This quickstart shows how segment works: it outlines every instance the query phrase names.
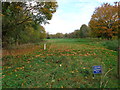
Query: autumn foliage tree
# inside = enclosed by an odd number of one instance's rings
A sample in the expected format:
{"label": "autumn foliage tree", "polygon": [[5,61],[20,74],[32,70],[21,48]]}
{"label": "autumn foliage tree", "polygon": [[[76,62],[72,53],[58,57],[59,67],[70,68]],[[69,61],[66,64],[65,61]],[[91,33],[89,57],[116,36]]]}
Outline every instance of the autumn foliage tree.
{"label": "autumn foliage tree", "polygon": [[118,35],[117,31],[118,33],[118,6],[116,1],[114,4],[115,5],[111,5],[107,3],[105,3],[101,6],[97,8],[96,9],[94,12],[90,21],[89,24],[90,27],[92,32],[92,36],[96,37],[100,37],[110,39],[114,36],[117,36]]}

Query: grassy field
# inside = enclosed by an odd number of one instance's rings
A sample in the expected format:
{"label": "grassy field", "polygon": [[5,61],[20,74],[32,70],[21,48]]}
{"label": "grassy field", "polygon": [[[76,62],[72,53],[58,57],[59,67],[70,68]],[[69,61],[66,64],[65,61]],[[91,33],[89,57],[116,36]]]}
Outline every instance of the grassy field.
{"label": "grassy field", "polygon": [[[45,43],[38,44],[38,47],[34,50],[28,54],[12,55],[4,55],[3,60],[3,79],[2,84],[3,88],[118,88],[117,66],[117,59],[118,55],[117,51],[110,50],[106,48],[106,47],[101,44],[105,42],[104,40],[92,39],[49,39],[45,42],[47,45],[47,49],[43,51],[43,44]],[[93,75],[93,72],[92,67],[98,65],[102,66],[102,74],[97,74]],[[25,49],[23,49],[24,53]]]}

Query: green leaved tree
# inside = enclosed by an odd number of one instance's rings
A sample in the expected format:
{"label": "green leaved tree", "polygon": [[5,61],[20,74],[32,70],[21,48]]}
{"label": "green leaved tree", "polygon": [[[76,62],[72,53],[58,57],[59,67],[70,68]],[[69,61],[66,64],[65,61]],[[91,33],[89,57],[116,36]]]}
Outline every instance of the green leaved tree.
{"label": "green leaved tree", "polygon": [[90,36],[90,30],[88,26],[84,24],[83,24],[80,29],[80,32],[79,33],[81,38],[85,38]]}
{"label": "green leaved tree", "polygon": [[[45,29],[43,29],[43,27],[41,26],[41,24],[46,24],[49,23],[48,20],[51,20],[52,18],[53,13],[55,13],[58,6],[57,4],[57,2],[36,2],[34,1],[34,5],[33,2],[28,1],[27,3],[23,3],[23,2],[2,2],[2,22],[3,24],[2,24],[2,36],[3,38],[2,38],[3,40],[2,41],[3,42],[3,47],[4,45],[11,44],[11,43],[16,43],[16,44],[20,43],[21,40],[22,40],[23,37],[22,36],[22,34],[27,32],[35,34],[36,33],[36,38],[38,36],[39,38],[42,38],[45,37]],[[31,37],[27,34],[26,35],[28,35],[28,36],[26,36],[24,35],[24,37],[27,37],[28,38]],[[37,31],[39,32],[37,33]],[[39,35],[37,35],[37,34],[39,34]],[[39,35],[41,35],[40,37]]]}

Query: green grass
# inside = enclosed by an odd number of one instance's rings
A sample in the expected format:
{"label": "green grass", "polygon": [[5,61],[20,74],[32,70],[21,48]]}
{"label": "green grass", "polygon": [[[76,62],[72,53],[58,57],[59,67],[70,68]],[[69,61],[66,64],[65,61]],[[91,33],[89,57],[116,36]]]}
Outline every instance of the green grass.
{"label": "green grass", "polygon": [[[3,62],[5,62],[3,66],[3,88],[101,88],[116,88],[118,87],[117,68],[117,52],[112,50],[107,49],[106,47],[102,45],[103,40],[93,39],[50,39],[45,41],[47,41],[47,49],[43,51],[43,45],[40,44],[41,46],[42,47],[35,51],[31,54],[12,56],[7,56],[3,57]],[[101,74],[96,74],[94,78],[93,79],[93,74],[92,67],[96,65],[101,65],[102,67],[103,73]]]}
{"label": "green grass", "polygon": [[110,40],[103,43],[103,45],[107,48],[111,50],[118,51],[118,40]]}

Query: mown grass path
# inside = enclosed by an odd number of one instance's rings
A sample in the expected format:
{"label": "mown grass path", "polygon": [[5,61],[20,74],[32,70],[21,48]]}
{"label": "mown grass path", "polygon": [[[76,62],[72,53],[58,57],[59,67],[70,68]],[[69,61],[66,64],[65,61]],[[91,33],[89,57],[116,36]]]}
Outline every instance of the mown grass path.
{"label": "mown grass path", "polygon": [[[116,88],[118,87],[117,70],[117,53],[118,52],[107,49],[100,43],[104,42],[96,39],[49,39],[51,40],[47,40],[47,49],[43,51],[43,44],[40,44],[38,48],[33,52],[28,54],[12,56],[11,55],[5,56],[3,58],[3,62],[6,62],[3,66],[3,88],[54,88]],[[102,74],[98,74],[93,77],[92,68],[92,66],[96,66],[97,65],[101,65],[102,67],[103,72]]]}

